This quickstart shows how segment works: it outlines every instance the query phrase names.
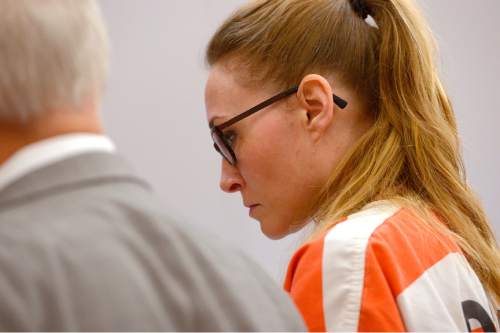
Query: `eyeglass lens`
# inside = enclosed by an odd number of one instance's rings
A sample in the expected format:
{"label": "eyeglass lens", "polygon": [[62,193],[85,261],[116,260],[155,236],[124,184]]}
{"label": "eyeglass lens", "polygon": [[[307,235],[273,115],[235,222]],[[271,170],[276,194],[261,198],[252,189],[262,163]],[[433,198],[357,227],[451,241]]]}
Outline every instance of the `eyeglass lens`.
{"label": "eyeglass lens", "polygon": [[229,149],[230,149],[227,145],[226,143],[217,131],[212,132],[212,136],[214,143],[214,148],[232,165],[234,165],[234,160],[233,155]]}

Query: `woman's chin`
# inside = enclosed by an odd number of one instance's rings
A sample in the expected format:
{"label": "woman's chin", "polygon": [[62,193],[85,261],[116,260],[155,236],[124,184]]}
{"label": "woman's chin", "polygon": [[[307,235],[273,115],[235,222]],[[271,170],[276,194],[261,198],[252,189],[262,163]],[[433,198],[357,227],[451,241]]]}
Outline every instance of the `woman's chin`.
{"label": "woman's chin", "polygon": [[266,237],[272,240],[278,240],[283,238],[287,236],[289,234],[287,233],[273,233],[265,232],[263,229],[262,231]]}
{"label": "woman's chin", "polygon": [[281,239],[302,229],[306,225],[310,222],[306,220],[302,223],[291,224],[281,223],[270,223],[270,221],[259,221],[262,233],[268,238],[273,240],[277,240]]}
{"label": "woman's chin", "polygon": [[277,240],[282,238],[286,236],[288,234],[281,228],[276,226],[271,223],[268,223],[271,221],[266,221],[258,220],[260,224],[261,232],[268,238],[273,240]]}
{"label": "woman's chin", "polygon": [[261,230],[264,235],[268,238],[272,240],[278,240],[283,238],[287,236],[296,231],[297,230],[293,230],[288,226],[282,226],[284,227],[278,226],[269,226],[265,224],[267,223],[260,222]]}

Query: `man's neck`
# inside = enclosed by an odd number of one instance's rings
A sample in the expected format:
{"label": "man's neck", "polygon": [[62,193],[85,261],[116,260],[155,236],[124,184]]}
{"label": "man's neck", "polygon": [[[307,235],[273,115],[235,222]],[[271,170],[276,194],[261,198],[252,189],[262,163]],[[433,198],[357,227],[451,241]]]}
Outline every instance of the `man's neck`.
{"label": "man's neck", "polygon": [[27,123],[20,124],[11,122],[0,121],[0,166],[9,159],[18,151],[24,147],[33,143],[57,136],[74,133],[86,133],[101,134],[103,131],[98,113],[93,110],[83,110],[85,111],[65,112],[49,113],[39,117]]}

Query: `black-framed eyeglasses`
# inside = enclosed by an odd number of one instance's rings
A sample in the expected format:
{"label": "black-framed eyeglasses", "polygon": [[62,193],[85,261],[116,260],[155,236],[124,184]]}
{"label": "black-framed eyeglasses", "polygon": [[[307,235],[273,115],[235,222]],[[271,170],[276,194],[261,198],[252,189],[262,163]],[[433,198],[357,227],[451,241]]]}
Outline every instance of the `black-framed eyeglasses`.
{"label": "black-framed eyeglasses", "polygon": [[[237,159],[229,141],[225,136],[223,130],[228,127],[245,118],[263,109],[272,104],[297,92],[299,86],[295,86],[276,95],[241,113],[221,124],[217,125],[210,125],[211,134],[216,151],[220,153],[225,160],[232,165],[236,165]],[[333,100],[336,105],[343,109],[347,106],[347,102],[343,99],[333,94]]]}

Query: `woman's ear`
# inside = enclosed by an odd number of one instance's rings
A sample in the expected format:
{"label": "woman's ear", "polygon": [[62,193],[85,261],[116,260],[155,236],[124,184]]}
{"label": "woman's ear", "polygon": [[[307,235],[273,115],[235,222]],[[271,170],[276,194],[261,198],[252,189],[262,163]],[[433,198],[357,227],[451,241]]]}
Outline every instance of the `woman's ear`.
{"label": "woman's ear", "polygon": [[329,83],[323,76],[315,74],[309,74],[304,77],[299,86],[297,97],[300,105],[304,111],[304,124],[309,133],[311,134],[314,141],[320,139],[333,122],[334,112],[333,92]]}

